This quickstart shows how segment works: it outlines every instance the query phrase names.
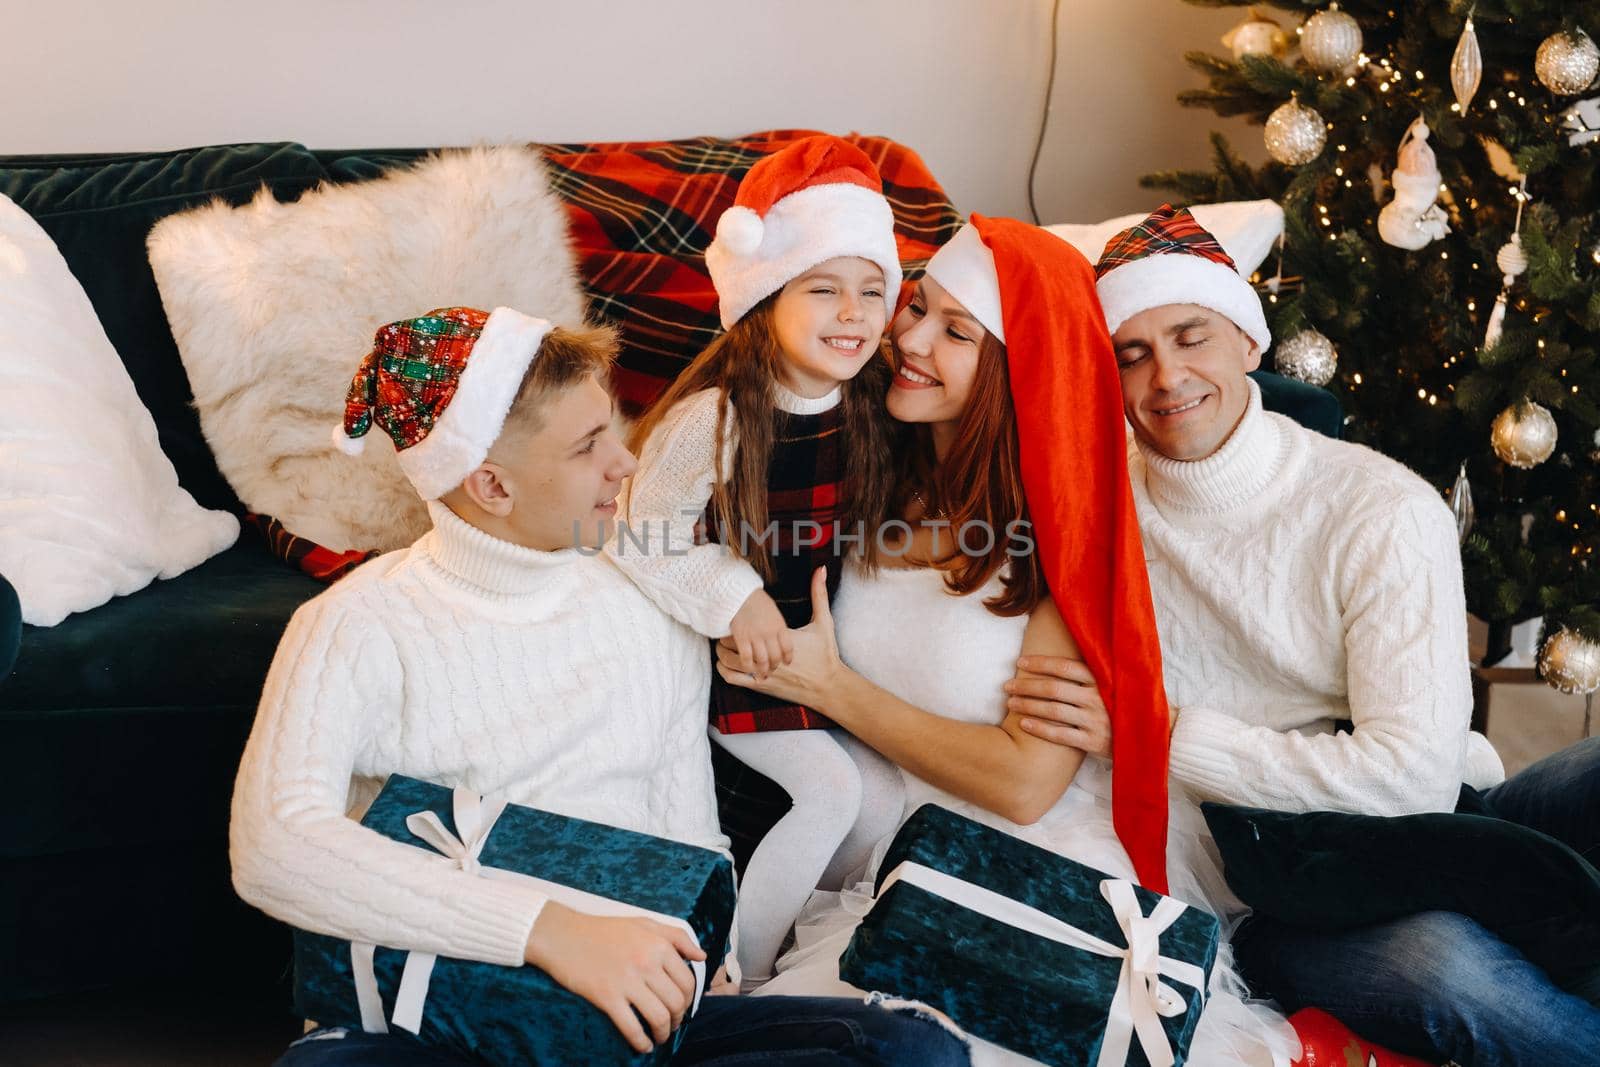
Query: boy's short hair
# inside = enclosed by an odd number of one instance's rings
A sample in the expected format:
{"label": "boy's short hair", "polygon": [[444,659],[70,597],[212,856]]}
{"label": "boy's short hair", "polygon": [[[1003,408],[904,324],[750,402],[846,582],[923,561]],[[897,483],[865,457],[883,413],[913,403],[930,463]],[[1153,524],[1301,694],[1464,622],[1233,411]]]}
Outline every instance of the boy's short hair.
{"label": "boy's short hair", "polygon": [[610,326],[585,326],[576,328],[556,327],[546,336],[523,378],[504,423],[502,436],[537,432],[541,428],[544,405],[552,396],[592,374],[605,383],[618,352],[619,342],[617,331]]}

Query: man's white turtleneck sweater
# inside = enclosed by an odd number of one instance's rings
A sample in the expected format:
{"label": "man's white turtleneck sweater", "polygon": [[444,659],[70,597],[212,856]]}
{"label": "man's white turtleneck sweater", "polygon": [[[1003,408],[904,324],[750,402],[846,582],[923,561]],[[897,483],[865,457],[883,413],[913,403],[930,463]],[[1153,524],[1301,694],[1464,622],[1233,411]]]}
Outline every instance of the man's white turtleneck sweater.
{"label": "man's white turtleneck sweater", "polygon": [[[1369,449],[1324,437],[1261,407],[1259,388],[1251,381],[1247,412],[1222,449],[1202,461],[1172,461],[1139,442],[1128,458],[1160,635],[1168,700],[1178,712],[1171,748],[1170,775],[1195,797],[1284,810],[1336,810],[1384,815],[1452,810],[1462,780],[1488,786],[1504,773],[1485,737],[1469,733],[1471,694],[1463,585],[1456,531],[1450,511],[1433,489],[1407,468]],[[1354,732],[1334,733],[1337,720],[1350,720]]]}
{"label": "man's white turtleneck sweater", "polygon": [[245,900],[291,925],[344,938],[505,965],[519,965],[544,895],[518,884],[468,875],[444,858],[389,840],[353,821],[392,772],[498,795],[518,803],[713,848],[727,845],[718,825],[706,727],[709,663],[704,641],[657,609],[604,554],[534,551],[489,536],[436,502],[429,505],[435,527],[411,547],[366,564],[296,611],[277,652],[237,780],[232,808],[231,855],[235,888]]}

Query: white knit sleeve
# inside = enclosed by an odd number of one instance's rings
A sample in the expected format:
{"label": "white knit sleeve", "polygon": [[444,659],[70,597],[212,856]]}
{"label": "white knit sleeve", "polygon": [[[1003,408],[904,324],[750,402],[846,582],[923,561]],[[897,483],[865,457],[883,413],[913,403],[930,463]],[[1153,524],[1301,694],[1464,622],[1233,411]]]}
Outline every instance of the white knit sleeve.
{"label": "white knit sleeve", "polygon": [[[626,494],[618,535],[607,548],[625,573],[661,609],[707,638],[726,637],[732,618],[747,598],[765,584],[753,567],[718,543],[694,544],[694,530],[711,498],[716,472],[716,428],[719,393],[707,389],[684,399],[669,412],[647,440]],[[737,445],[731,411],[724,441],[722,470],[729,475]]]}
{"label": "white knit sleeve", "polygon": [[679,840],[725,852],[730,844],[719,823],[710,751],[708,714],[710,681],[709,652],[701,641],[693,638],[693,647],[681,659],[682,670],[677,688],[678,699],[669,724],[663,758],[667,761],[664,804],[668,823]]}
{"label": "white knit sleeve", "polygon": [[352,940],[510,966],[523,964],[525,944],[546,897],[542,893],[513,883],[467,875],[448,859],[389,839],[346,816],[353,766],[383,717],[399,707],[404,679],[393,644],[375,620],[324,597],[304,605],[291,620],[267,677],[259,711],[242,760],[231,807],[230,852],[235,889],[246,902],[295,927]]}
{"label": "white knit sleeve", "polygon": [[1330,559],[1329,565],[1339,569],[1352,732],[1309,735],[1249,725],[1220,708],[1186,707],[1179,709],[1171,747],[1171,774],[1202,798],[1290,811],[1333,810],[1383,815],[1452,810],[1463,778],[1471,705],[1471,688],[1462,573],[1455,528],[1449,511],[1439,500],[1414,497],[1380,514],[1371,513],[1343,559]]}

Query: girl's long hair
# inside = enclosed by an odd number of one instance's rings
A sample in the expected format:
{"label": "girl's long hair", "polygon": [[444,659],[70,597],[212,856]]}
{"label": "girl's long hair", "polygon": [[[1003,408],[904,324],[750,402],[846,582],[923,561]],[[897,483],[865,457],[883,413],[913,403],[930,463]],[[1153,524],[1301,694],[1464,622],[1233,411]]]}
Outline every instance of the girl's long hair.
{"label": "girl's long hair", "polygon": [[[709,388],[720,392],[716,436],[716,468],[711,504],[728,548],[752,564],[765,581],[773,580],[773,568],[766,552],[746,553],[746,538],[738,535],[742,522],[757,533],[767,528],[767,480],[778,428],[774,419],[775,391],[782,360],[774,325],[776,293],[763,300],[705,349],[637,421],[628,444],[637,456],[668,411],[682,399]],[[868,568],[876,566],[879,555],[877,532],[887,515],[895,483],[893,456],[896,430],[884,407],[892,371],[885,345],[855,377],[842,384],[843,447],[845,473],[837,515],[842,532],[865,531],[859,543]],[[738,445],[729,471],[722,470],[722,455],[727,437],[730,408]]]}
{"label": "girl's long hair", "polygon": [[[981,588],[1009,562],[1009,572],[1002,578],[1003,592],[984,601],[986,607],[999,617],[1028,614],[1048,592],[1037,551],[1011,556],[1013,523],[1023,522],[1031,542],[1031,522],[1022,483],[1019,441],[1004,344],[987,332],[979,345],[973,388],[958,423],[954,442],[942,462],[937,462],[930,429],[926,424],[910,426],[908,444],[899,454],[893,514],[903,516],[913,491],[920,491],[926,504],[925,515],[949,520],[950,529],[940,537],[951,549],[935,563],[944,570],[947,588],[956,595],[967,595]],[[983,555],[967,555],[955,540],[965,525],[985,522],[993,533],[993,548]]]}

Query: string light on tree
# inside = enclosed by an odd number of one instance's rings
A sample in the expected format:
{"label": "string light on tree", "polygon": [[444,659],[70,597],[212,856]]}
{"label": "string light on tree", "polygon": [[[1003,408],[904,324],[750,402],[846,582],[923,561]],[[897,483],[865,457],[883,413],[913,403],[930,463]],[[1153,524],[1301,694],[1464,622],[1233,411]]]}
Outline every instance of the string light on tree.
{"label": "string light on tree", "polygon": [[1550,411],[1542,405],[1527,400],[1506,408],[1496,417],[1491,426],[1491,444],[1497,456],[1508,465],[1521,469],[1530,469],[1546,461],[1554,452],[1558,436],[1556,423]]}
{"label": "string light on tree", "polygon": [[1338,73],[1344,71],[1357,61],[1364,38],[1359,23],[1332,3],[1329,9],[1312,16],[1301,28],[1300,46],[1302,54],[1311,67],[1321,73]]}
{"label": "string light on tree", "polygon": [[1561,30],[1545,39],[1538,48],[1535,59],[1535,72],[1540,81],[1551,91],[1559,95],[1574,95],[1587,89],[1600,73],[1600,49],[1582,29],[1570,33]]}
{"label": "string light on tree", "polygon": [[1300,104],[1297,97],[1293,97],[1269,115],[1264,131],[1264,142],[1268,152],[1278,162],[1291,166],[1299,166],[1313,161],[1321,154],[1326,143],[1326,122],[1315,109]]}

